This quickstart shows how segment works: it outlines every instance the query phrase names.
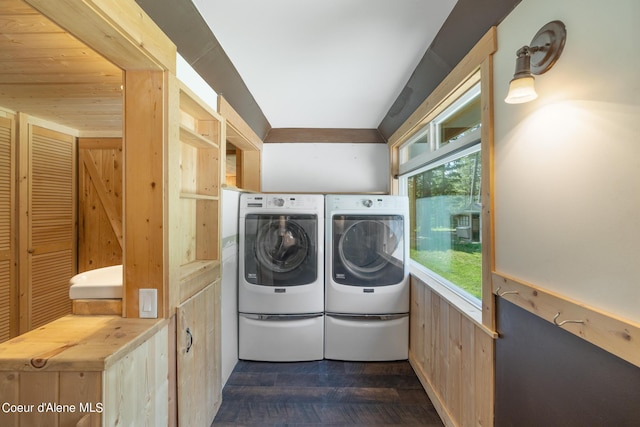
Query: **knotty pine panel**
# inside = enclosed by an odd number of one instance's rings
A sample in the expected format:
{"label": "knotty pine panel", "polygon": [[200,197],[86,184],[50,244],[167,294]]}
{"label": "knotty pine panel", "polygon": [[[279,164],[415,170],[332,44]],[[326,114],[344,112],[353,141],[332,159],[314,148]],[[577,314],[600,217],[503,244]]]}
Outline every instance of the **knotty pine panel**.
{"label": "knotty pine panel", "polygon": [[493,420],[494,370],[494,343],[492,337],[447,301],[416,278],[411,279],[410,350],[409,359],[424,387],[446,425],[472,426],[477,425],[492,425]]}
{"label": "knotty pine panel", "polygon": [[80,155],[79,196],[78,272],[122,263],[122,198],[123,184],[122,155],[122,138],[82,138],[78,141]]}
{"label": "knotty pine panel", "polygon": [[169,425],[169,357],[169,327],[166,325],[156,333],[121,359],[116,362],[103,373],[103,391],[102,400],[105,409],[102,425],[107,426],[123,425],[136,426],[165,426]]}

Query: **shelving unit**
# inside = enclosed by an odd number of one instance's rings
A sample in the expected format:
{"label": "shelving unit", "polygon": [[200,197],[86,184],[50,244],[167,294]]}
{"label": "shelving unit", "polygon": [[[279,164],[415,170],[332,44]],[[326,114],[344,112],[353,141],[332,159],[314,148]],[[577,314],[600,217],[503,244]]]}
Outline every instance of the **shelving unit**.
{"label": "shelving unit", "polygon": [[[181,281],[193,282],[194,273],[214,270],[219,264],[219,211],[220,189],[220,147],[224,131],[223,127],[224,119],[215,111],[210,108],[185,86],[180,83],[180,167],[181,173],[180,192],[181,228],[188,230],[183,236],[180,242],[181,265],[180,274]],[[192,294],[199,290],[200,286],[196,286],[185,294]]]}
{"label": "shelving unit", "polygon": [[179,200],[175,227],[179,230],[171,244],[179,263],[176,315],[176,396],[179,425],[210,425],[221,402],[221,327],[220,202],[223,168],[221,164],[224,148],[226,128],[226,120],[183,84],[179,82],[179,105],[180,109],[179,132]]}

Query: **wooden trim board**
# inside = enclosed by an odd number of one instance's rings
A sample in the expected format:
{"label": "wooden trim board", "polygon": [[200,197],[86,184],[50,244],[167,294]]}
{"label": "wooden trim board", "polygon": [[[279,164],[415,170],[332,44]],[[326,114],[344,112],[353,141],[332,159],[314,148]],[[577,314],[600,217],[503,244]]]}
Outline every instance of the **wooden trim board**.
{"label": "wooden trim board", "polygon": [[[557,325],[570,332],[640,368],[640,325],[629,320],[620,318],[615,315],[568,298],[556,293],[498,272],[492,272],[493,293],[546,320]],[[583,323],[574,323],[578,321]]]}
{"label": "wooden trim board", "polygon": [[[222,95],[218,95],[218,112],[227,120],[227,138],[232,140],[233,144],[241,150],[252,151],[261,151],[263,141],[251,128]],[[234,138],[234,134],[238,134],[238,136]]]}

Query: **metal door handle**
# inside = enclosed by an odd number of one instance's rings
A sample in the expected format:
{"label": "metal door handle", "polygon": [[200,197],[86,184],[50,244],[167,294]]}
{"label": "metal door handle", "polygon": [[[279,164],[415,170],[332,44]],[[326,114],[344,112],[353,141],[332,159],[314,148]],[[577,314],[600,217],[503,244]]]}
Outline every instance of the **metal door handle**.
{"label": "metal door handle", "polygon": [[193,344],[193,336],[189,328],[187,328],[186,331],[186,337],[187,335],[186,344],[186,352],[187,354],[190,350]]}

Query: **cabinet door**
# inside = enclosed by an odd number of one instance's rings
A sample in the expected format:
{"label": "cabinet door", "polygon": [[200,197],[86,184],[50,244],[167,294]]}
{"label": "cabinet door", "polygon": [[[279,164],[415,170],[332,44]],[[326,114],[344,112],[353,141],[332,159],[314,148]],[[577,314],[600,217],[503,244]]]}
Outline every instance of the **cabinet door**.
{"label": "cabinet door", "polygon": [[21,134],[20,151],[21,160],[20,215],[20,292],[22,296],[20,303],[21,331],[25,332],[71,313],[71,301],[68,295],[69,279],[76,273],[76,231],[76,146],[75,137],[40,127],[32,124],[28,124],[26,142]]}
{"label": "cabinet door", "polygon": [[219,331],[220,319],[219,309],[220,287],[220,280],[209,285],[179,306],[177,310],[177,375],[178,413],[179,425],[192,426],[210,426],[221,401],[221,392]]}
{"label": "cabinet door", "polygon": [[15,271],[14,267],[15,261],[14,234],[15,218],[13,206],[15,197],[14,174],[15,154],[14,156],[15,127],[11,119],[0,117],[0,342],[5,341],[16,334],[15,325],[12,321],[15,314]]}

